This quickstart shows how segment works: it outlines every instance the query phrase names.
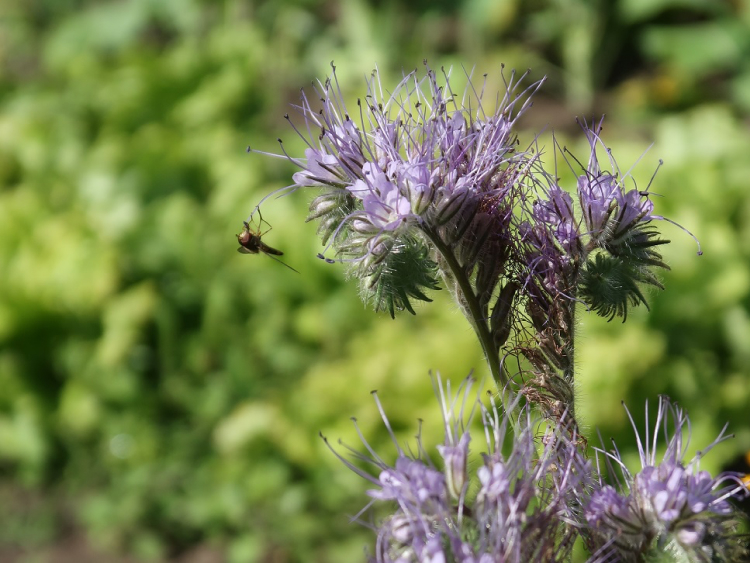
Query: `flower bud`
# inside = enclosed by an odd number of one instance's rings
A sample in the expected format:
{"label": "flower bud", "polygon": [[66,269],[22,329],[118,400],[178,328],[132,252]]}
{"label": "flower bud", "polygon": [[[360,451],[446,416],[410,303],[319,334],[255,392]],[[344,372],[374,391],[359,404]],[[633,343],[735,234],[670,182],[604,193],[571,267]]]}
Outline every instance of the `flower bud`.
{"label": "flower bud", "polygon": [[379,229],[369,221],[367,217],[361,216],[351,220],[350,225],[352,231],[362,234],[369,234],[376,233]]}
{"label": "flower bud", "polygon": [[440,445],[436,447],[443,458],[445,465],[444,471],[446,478],[446,484],[448,492],[453,499],[458,500],[464,491],[464,487],[468,480],[467,469],[467,465],[468,447],[470,439],[469,433],[465,432],[461,437],[457,445],[453,446],[449,445]]}
{"label": "flower bud", "polygon": [[310,212],[307,218],[307,221],[315,220],[335,210],[340,204],[337,197],[329,192],[318,196],[313,199],[310,204],[309,209]]}
{"label": "flower bud", "polygon": [[454,218],[457,213],[461,210],[465,203],[470,197],[470,190],[467,188],[459,188],[450,195],[437,204],[437,213],[435,219],[436,224],[440,226],[444,225]]}

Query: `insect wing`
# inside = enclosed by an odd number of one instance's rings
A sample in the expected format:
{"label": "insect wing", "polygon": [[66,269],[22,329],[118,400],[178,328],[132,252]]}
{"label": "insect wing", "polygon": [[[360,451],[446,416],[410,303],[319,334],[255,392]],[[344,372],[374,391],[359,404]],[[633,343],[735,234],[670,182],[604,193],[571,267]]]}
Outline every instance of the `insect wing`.
{"label": "insect wing", "polygon": [[281,260],[277,258],[273,255],[268,253],[265,253],[265,255],[274,260],[285,266],[291,270],[299,274],[299,271],[298,271],[294,268]]}

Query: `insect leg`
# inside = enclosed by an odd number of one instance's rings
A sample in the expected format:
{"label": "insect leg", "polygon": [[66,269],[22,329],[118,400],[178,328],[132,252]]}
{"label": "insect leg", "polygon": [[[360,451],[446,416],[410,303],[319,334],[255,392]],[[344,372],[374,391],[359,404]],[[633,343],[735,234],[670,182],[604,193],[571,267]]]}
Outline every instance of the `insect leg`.
{"label": "insect leg", "polygon": [[[258,235],[260,238],[272,230],[272,226],[267,221],[263,219],[261,211],[259,206],[256,206],[255,212],[256,210],[259,216],[258,229]],[[268,229],[262,232],[261,231],[263,223],[268,224]]]}

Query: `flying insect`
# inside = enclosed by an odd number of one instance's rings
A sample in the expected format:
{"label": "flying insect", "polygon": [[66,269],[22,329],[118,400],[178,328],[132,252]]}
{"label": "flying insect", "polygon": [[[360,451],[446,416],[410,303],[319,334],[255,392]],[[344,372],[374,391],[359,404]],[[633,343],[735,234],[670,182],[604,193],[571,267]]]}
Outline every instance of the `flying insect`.
{"label": "flying insect", "polygon": [[260,215],[260,224],[265,223],[269,228],[263,232],[259,229],[255,229],[246,221],[242,222],[244,226],[242,232],[236,236],[240,245],[238,252],[245,254],[255,254],[262,253],[298,273],[298,271],[276,257],[283,255],[283,252],[268,245],[262,241],[262,237],[266,235],[272,228]]}

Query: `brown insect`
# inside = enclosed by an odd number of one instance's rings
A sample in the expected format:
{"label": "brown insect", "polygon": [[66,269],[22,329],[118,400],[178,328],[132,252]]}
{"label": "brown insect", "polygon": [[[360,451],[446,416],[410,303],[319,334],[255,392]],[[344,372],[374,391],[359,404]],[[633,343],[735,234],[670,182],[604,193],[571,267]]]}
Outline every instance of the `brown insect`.
{"label": "brown insect", "polygon": [[273,228],[261,217],[259,209],[258,211],[260,218],[259,226],[264,223],[269,226],[265,231],[261,232],[260,228],[255,229],[246,221],[242,222],[244,226],[242,232],[236,236],[240,245],[238,252],[245,254],[255,254],[262,253],[298,273],[298,271],[284,262],[275,257],[283,255],[283,252],[267,245],[261,239]]}

